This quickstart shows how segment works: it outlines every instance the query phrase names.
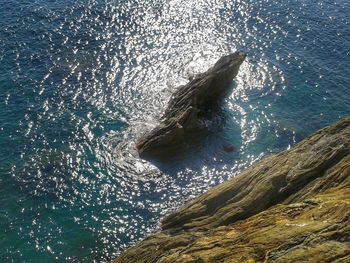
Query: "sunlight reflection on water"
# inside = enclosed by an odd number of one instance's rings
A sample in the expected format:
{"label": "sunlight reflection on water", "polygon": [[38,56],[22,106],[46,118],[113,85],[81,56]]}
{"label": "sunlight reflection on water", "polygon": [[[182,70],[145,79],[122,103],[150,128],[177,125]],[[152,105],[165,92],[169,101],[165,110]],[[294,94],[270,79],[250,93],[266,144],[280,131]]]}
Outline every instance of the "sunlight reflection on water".
{"label": "sunlight reflection on water", "polygon": [[[157,228],[160,217],[213,186],[226,180],[266,155],[277,152],[293,145],[306,133],[295,120],[298,115],[299,104],[312,105],[311,95],[342,99],[344,94],[308,91],[312,88],[324,85],[323,74],[311,72],[302,52],[309,42],[303,40],[312,27],[311,22],[299,22],[301,12],[306,8],[304,4],[292,5],[265,0],[257,1],[108,1],[104,2],[91,0],[72,3],[38,2],[17,4],[10,19],[0,32],[6,37],[0,38],[0,59],[6,73],[0,77],[9,81],[11,88],[4,91],[1,133],[5,147],[3,159],[9,163],[11,174],[3,191],[13,195],[5,205],[4,230],[9,237],[3,246],[8,248],[5,258],[20,261],[26,258],[49,260],[89,262],[111,259],[129,246]],[[221,56],[241,49],[249,55],[232,86],[232,94],[224,100],[220,110],[210,122],[210,133],[179,160],[169,163],[150,163],[139,159],[135,147],[135,139],[156,125],[172,93],[193,75],[206,70]],[[307,94],[303,100],[298,99],[280,103],[282,96],[287,90],[287,80],[291,86],[310,85],[296,94]],[[308,117],[328,112],[335,107],[327,105],[320,110],[310,109]],[[225,152],[223,145],[230,145],[235,149],[232,153]],[[18,239],[22,242],[18,249],[13,243]],[[299,50],[294,51],[295,43],[301,43]],[[295,71],[301,76],[293,77]],[[306,71],[308,76],[300,75]],[[317,6],[322,11],[324,6]]]}

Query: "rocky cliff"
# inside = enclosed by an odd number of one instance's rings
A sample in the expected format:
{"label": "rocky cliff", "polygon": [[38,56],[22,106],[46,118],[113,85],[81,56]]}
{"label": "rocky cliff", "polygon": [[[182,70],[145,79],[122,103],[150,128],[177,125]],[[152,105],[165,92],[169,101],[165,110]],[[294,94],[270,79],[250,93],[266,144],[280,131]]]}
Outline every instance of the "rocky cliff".
{"label": "rocky cliff", "polygon": [[176,262],[350,262],[350,118],[347,118],[310,136],[289,150],[267,158],[249,168],[237,176],[203,194],[163,220],[161,232],[153,235],[128,250],[113,262],[167,262],[171,263]]}

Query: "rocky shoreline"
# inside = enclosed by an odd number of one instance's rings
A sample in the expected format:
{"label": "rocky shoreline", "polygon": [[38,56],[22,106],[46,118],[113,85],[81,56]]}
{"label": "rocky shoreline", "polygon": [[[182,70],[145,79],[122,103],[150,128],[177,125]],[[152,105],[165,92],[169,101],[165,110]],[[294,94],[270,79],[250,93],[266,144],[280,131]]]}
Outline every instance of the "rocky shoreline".
{"label": "rocky shoreline", "polygon": [[151,236],[129,249],[113,262],[117,263],[144,262],[287,262],[350,262],[350,117],[323,129],[305,139],[290,150],[268,157],[247,169],[239,175],[216,187],[185,205],[162,221],[162,231]]}

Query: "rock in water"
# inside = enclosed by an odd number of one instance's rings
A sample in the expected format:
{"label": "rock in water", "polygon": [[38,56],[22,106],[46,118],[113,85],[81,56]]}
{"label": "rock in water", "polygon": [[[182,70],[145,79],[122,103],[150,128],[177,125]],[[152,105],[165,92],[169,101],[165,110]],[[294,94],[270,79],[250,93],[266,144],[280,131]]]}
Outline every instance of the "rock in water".
{"label": "rock in water", "polygon": [[203,130],[201,126],[201,117],[216,104],[226,91],[237,74],[240,67],[246,56],[243,52],[236,52],[235,53],[221,57],[214,66],[204,73],[198,75],[186,85],[182,86],[174,93],[162,118],[161,122],[157,127],[141,138],[137,143],[137,147],[140,157],[144,158],[151,157],[161,158],[169,156],[175,151],[187,145],[196,132]]}

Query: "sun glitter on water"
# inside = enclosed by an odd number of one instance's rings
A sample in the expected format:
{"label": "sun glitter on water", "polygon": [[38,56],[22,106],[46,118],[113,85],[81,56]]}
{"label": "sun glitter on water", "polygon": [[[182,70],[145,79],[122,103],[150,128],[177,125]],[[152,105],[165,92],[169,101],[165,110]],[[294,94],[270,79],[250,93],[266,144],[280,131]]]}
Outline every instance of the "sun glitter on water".
{"label": "sun glitter on water", "polygon": [[[350,6],[343,1],[336,1],[330,5],[311,1],[279,2],[267,0],[247,1],[130,1],[22,1],[13,0],[3,2],[0,11],[0,167],[0,195],[2,202],[0,213],[0,238],[0,261],[22,262],[30,258],[33,262],[42,261],[78,262],[107,261],[119,255],[124,249],[156,229],[160,218],[179,205],[232,176],[263,157],[288,148],[315,130],[348,114],[350,110],[346,99],[350,96],[348,86],[349,69],[338,61],[349,64],[348,34]],[[211,121],[212,132],[180,160],[169,164],[152,164],[139,159],[135,150],[135,140],[144,132],[155,126],[172,93],[178,86],[187,82],[190,76],[207,69],[221,56],[241,49],[249,55],[232,87],[232,94],[223,101],[221,109]],[[235,150],[229,153],[223,151],[223,145],[231,145]]]}

